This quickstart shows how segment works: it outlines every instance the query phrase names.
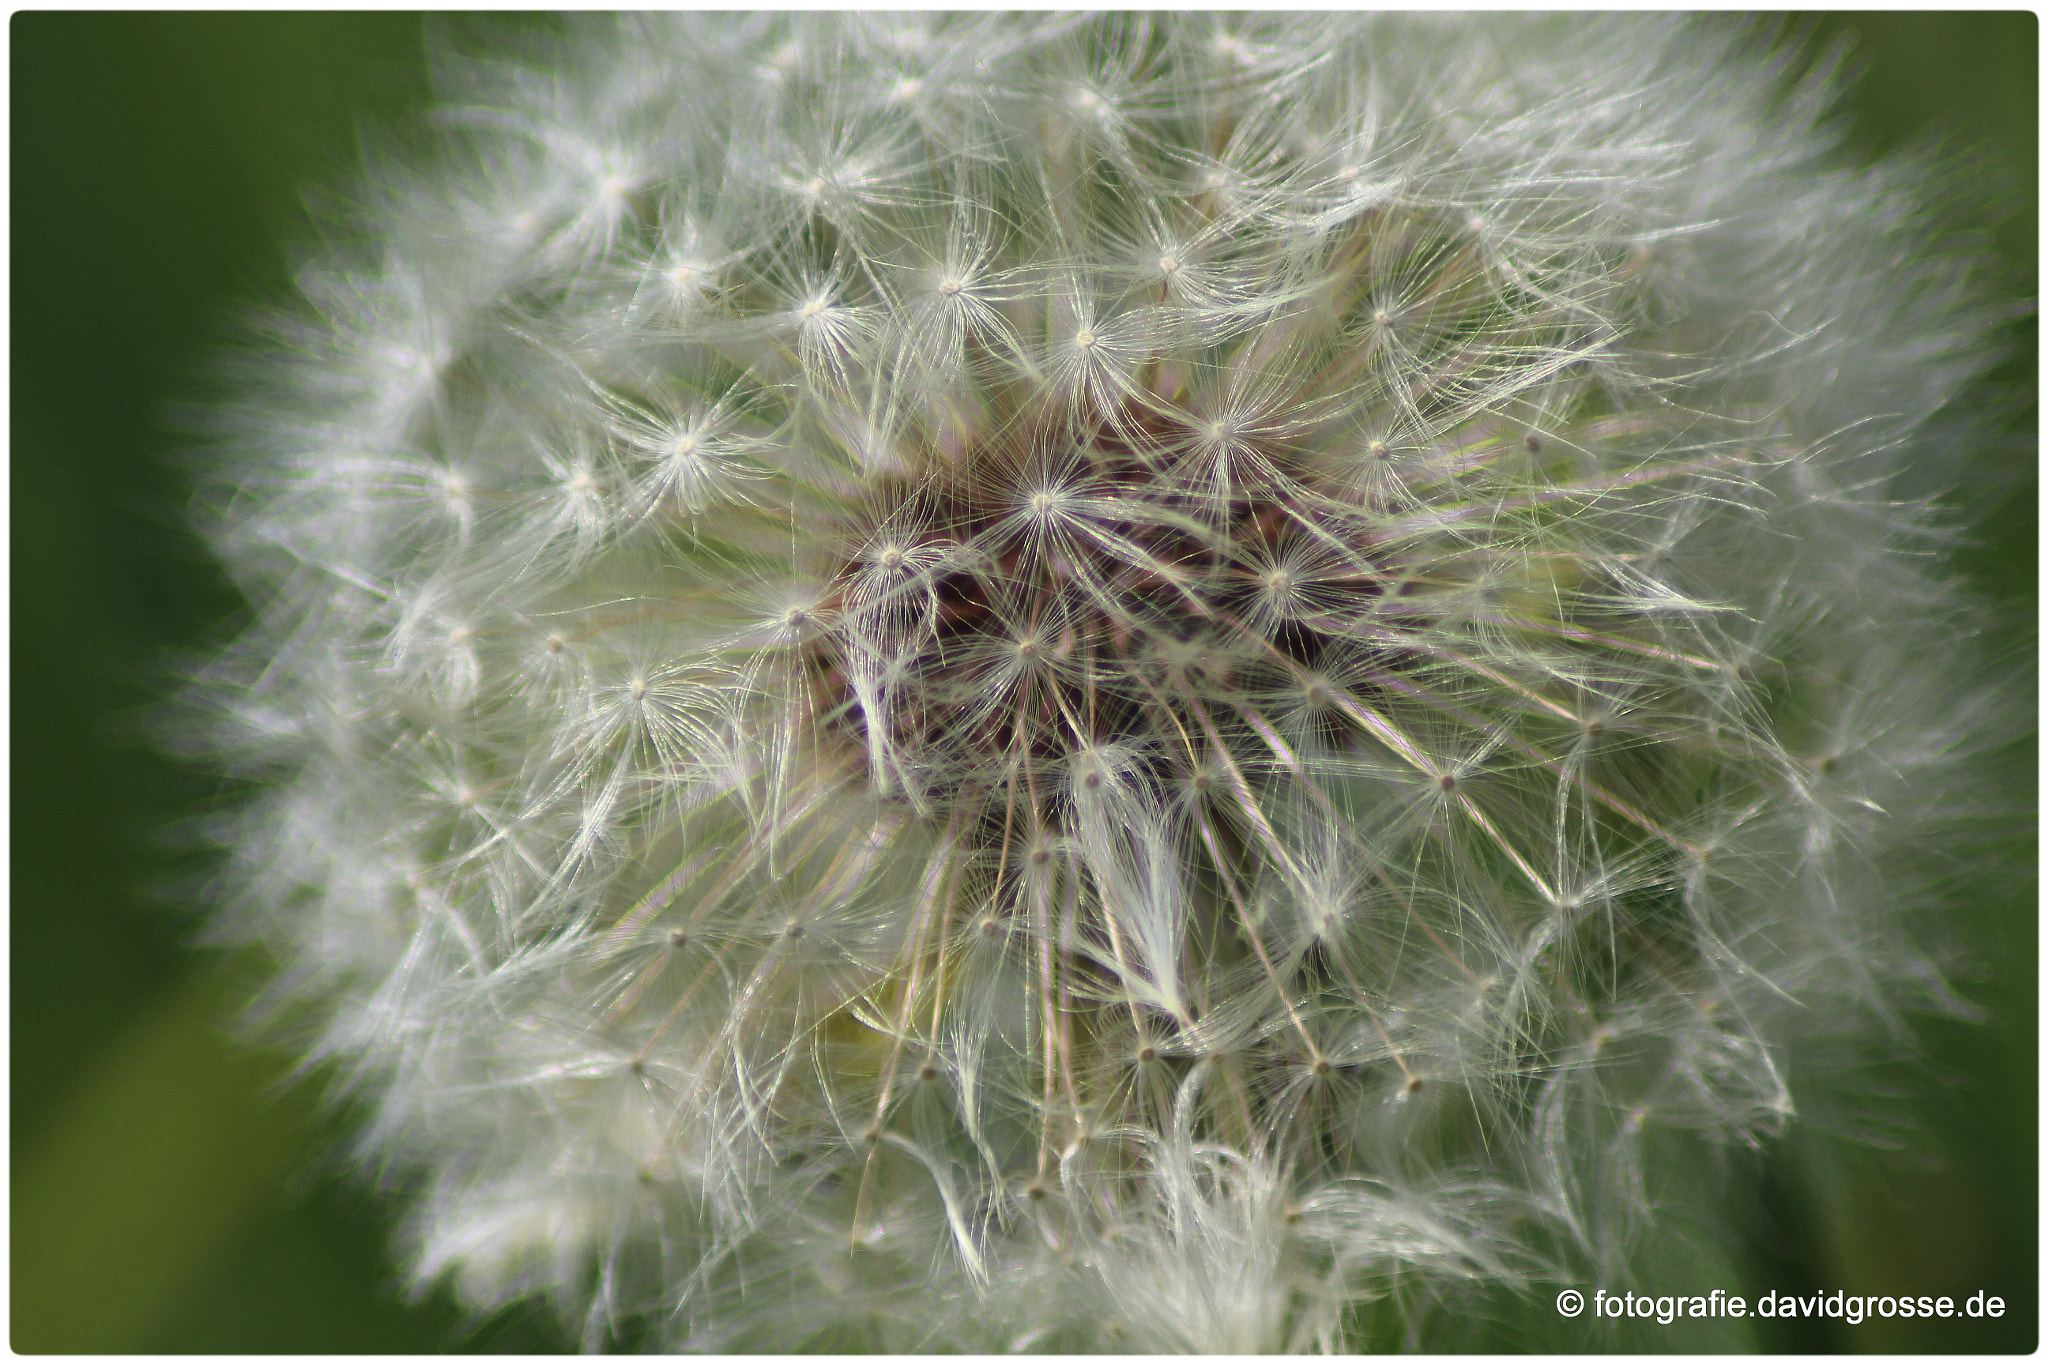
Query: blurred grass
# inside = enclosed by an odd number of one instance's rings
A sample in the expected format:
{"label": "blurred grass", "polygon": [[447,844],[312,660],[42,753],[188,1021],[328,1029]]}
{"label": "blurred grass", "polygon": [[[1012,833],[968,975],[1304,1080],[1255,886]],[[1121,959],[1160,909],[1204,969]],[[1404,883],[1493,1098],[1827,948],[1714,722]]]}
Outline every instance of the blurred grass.
{"label": "blurred grass", "polygon": [[[192,1271],[245,1227],[268,1195],[306,1153],[308,1127],[303,1096],[286,1105],[264,1103],[262,1094],[278,1068],[275,1057],[223,1052],[216,1026],[233,1004],[218,973],[195,975],[147,1009],[95,1056],[21,1162],[14,1190],[13,1346],[19,1351],[121,1352],[145,1342],[189,1290]],[[119,1210],[118,1237],[109,1237],[108,1219],[79,1215],[95,1210]]]}
{"label": "blurred grass", "polygon": [[[238,1051],[212,1025],[232,1012],[236,988],[215,960],[180,946],[196,921],[161,894],[194,874],[159,832],[208,803],[213,788],[152,754],[136,717],[165,691],[166,659],[231,618],[237,604],[182,523],[184,478],[167,458],[187,443],[165,414],[206,392],[204,373],[238,306],[278,296],[287,281],[279,242],[301,238],[300,187],[347,179],[355,117],[394,118],[424,98],[420,17],[406,14],[17,14],[12,20],[11,892],[12,1344],[23,1351],[316,1352],[555,1349],[557,1342],[532,1312],[478,1325],[442,1298],[402,1305],[389,1252],[395,1212],[321,1163],[325,1130],[308,1092],[274,1089],[287,1059]],[[1863,1154],[1849,1184],[1816,1186],[1796,1145],[1774,1155],[1756,1235],[1754,1287],[2001,1291],[2014,1311],[1997,1324],[1780,1324],[1761,1344],[1780,1350],[2030,1350],[2036,1338],[2036,959],[2032,883],[1985,887],[1980,906],[1993,970],[1961,987],[1992,1016],[1986,1027],[1937,1029],[1931,1051],[1946,1081],[1920,1088],[1926,1151]],[[2003,192],[1973,180],[1960,211],[1988,231],[2026,294],[2035,289],[2037,22],[2032,14],[1881,13],[1808,16],[1799,32],[1815,48],[1853,31],[1865,77],[1847,105],[1849,146],[1871,154],[1939,138],[2007,177]],[[1962,566],[2017,619],[2033,620],[2035,488],[2024,473],[2003,490]],[[1999,379],[2031,395],[2036,354],[2028,326]],[[2010,459],[2030,470],[2030,444]]]}

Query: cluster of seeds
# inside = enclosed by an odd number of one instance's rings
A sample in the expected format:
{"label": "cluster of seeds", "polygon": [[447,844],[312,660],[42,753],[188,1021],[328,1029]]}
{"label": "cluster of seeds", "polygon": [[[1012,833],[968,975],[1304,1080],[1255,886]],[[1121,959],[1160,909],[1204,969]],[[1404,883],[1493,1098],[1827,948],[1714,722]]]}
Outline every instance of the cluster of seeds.
{"label": "cluster of seeds", "polygon": [[[1937,261],[1892,289],[1917,230],[1849,179],[1814,180],[1815,146],[1736,36],[1653,22],[1366,20],[668,17],[589,27],[527,58],[445,57],[440,162],[374,184],[364,234],[301,276],[316,316],[281,321],[277,377],[247,411],[220,540],[258,615],[202,686],[269,789],[237,823],[234,934],[276,946],[282,998],[325,1001],[323,1042],[374,1102],[379,1160],[425,1171],[414,1266],[484,1304],[552,1292],[595,1344],[643,1319],[670,1345],[1262,1348],[1355,1345],[1373,1299],[1625,1264],[1634,1230],[1668,1191],[1644,1166],[1657,1132],[1757,1141],[1793,1114],[1785,1039],[1889,1000],[1922,970],[1880,857],[1931,822],[1964,713],[1936,713],[1947,597],[1897,545],[1917,524],[1870,493],[1971,361]],[[1841,368],[1845,335],[1885,374],[1886,416]]]}

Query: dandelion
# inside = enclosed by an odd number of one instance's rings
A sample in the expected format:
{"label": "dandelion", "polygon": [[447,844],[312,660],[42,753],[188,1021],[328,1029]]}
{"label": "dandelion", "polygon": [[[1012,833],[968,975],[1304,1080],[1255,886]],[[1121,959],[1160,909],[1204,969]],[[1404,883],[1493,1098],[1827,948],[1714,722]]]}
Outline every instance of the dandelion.
{"label": "dandelion", "polygon": [[319,1020],[313,1049],[368,1106],[365,1159],[416,1178],[408,1266],[481,1307],[549,1295],[591,1348],[636,1332],[684,1348],[1340,1350],[1388,1320],[1425,1342],[1429,1307],[1465,1290],[1627,1280],[1631,1255],[1706,1153],[1779,1134],[1804,1102],[1803,1057],[1949,1000],[1917,927],[1937,888],[1923,853],[1951,827],[2000,700],[1968,660],[1966,612],[1924,554],[1936,523],[1895,481],[1934,453],[1929,422],[1984,363],[1979,312],[1890,172],[1834,172],[1813,123],[1821,88],[1794,90],[1739,31],[1652,18],[684,17],[581,23],[545,58],[443,53],[445,149],[432,167],[372,170],[360,222],[312,265],[234,428],[216,535],[255,612],[196,687],[224,761],[260,781],[230,826],[220,934],[275,954],[274,1012]]}

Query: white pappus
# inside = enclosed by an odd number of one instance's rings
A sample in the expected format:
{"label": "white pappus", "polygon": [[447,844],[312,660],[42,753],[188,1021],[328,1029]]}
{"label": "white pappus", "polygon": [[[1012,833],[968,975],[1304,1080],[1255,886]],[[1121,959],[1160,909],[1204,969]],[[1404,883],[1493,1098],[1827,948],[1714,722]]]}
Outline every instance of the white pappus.
{"label": "white pappus", "polygon": [[1347,1350],[1394,1330],[1427,1345],[1426,1308],[1464,1286],[1615,1285],[1702,1153],[1779,1133],[1801,1106],[1800,1058],[1942,1007],[1932,850],[1978,808],[1970,767],[2006,701],[1972,661],[1970,610],[1939,572],[1937,517],[1900,490],[1939,482],[1931,423],[1988,362],[1965,259],[1941,249],[1903,170],[1842,171],[1815,125],[1828,100],[1739,28],[1659,18],[963,15],[574,18],[561,38],[439,53],[433,149],[366,173],[357,214],[305,263],[222,443],[211,531],[254,612],[192,689],[215,759],[253,782],[228,824],[218,935],[274,954],[270,1014],[303,1021],[371,1115],[361,1154],[412,1188],[410,1271],[481,1307],[548,1294],[591,1348],[628,1336],[694,1349]]}

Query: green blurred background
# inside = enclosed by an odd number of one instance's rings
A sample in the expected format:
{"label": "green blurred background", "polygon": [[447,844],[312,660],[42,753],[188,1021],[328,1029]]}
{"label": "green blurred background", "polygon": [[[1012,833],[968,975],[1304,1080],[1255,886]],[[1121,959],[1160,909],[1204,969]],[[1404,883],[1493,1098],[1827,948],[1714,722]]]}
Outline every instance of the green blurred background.
{"label": "green blurred background", "polygon": [[[216,1032],[241,989],[232,965],[188,947],[200,913],[177,898],[203,868],[164,833],[216,795],[215,785],[152,752],[143,717],[169,686],[168,658],[232,617],[237,603],[183,524],[187,487],[171,456],[190,445],[173,414],[208,392],[207,359],[233,338],[236,309],[280,296],[287,279],[281,244],[306,238],[299,197],[309,183],[347,183],[358,120],[400,120],[426,97],[420,16],[381,14],[16,14],[12,20],[12,238],[12,1346],[26,1352],[304,1352],[549,1351],[561,1344],[537,1309],[473,1321],[444,1296],[405,1302],[388,1252],[393,1209],[321,1158],[335,1139],[309,1088],[280,1085],[291,1058],[242,1052]],[[2030,1351],[2037,1341],[2036,959],[2031,841],[1980,892],[1985,968],[1959,986],[1990,1022],[1932,1031],[1937,1077],[1897,1101],[1922,1123],[1910,1149],[1861,1155],[1846,1183],[1816,1188],[1797,1144],[1770,1155],[1747,1249],[1747,1288],[2003,1295],[2010,1309],[1999,1322],[1808,1323],[1766,1329],[1756,1344],[1778,1350]],[[2038,24],[2031,13],[1810,15],[1787,31],[1815,50],[1853,34],[1852,63],[1867,73],[1846,105],[1848,145],[1864,155],[1928,142],[1966,154],[1959,213],[1989,231],[2019,296],[2035,291]],[[1996,380],[2025,404],[1963,567],[2013,621],[2007,649],[2030,652],[2035,593],[2034,336],[2030,320],[2012,326],[2015,353]]]}

